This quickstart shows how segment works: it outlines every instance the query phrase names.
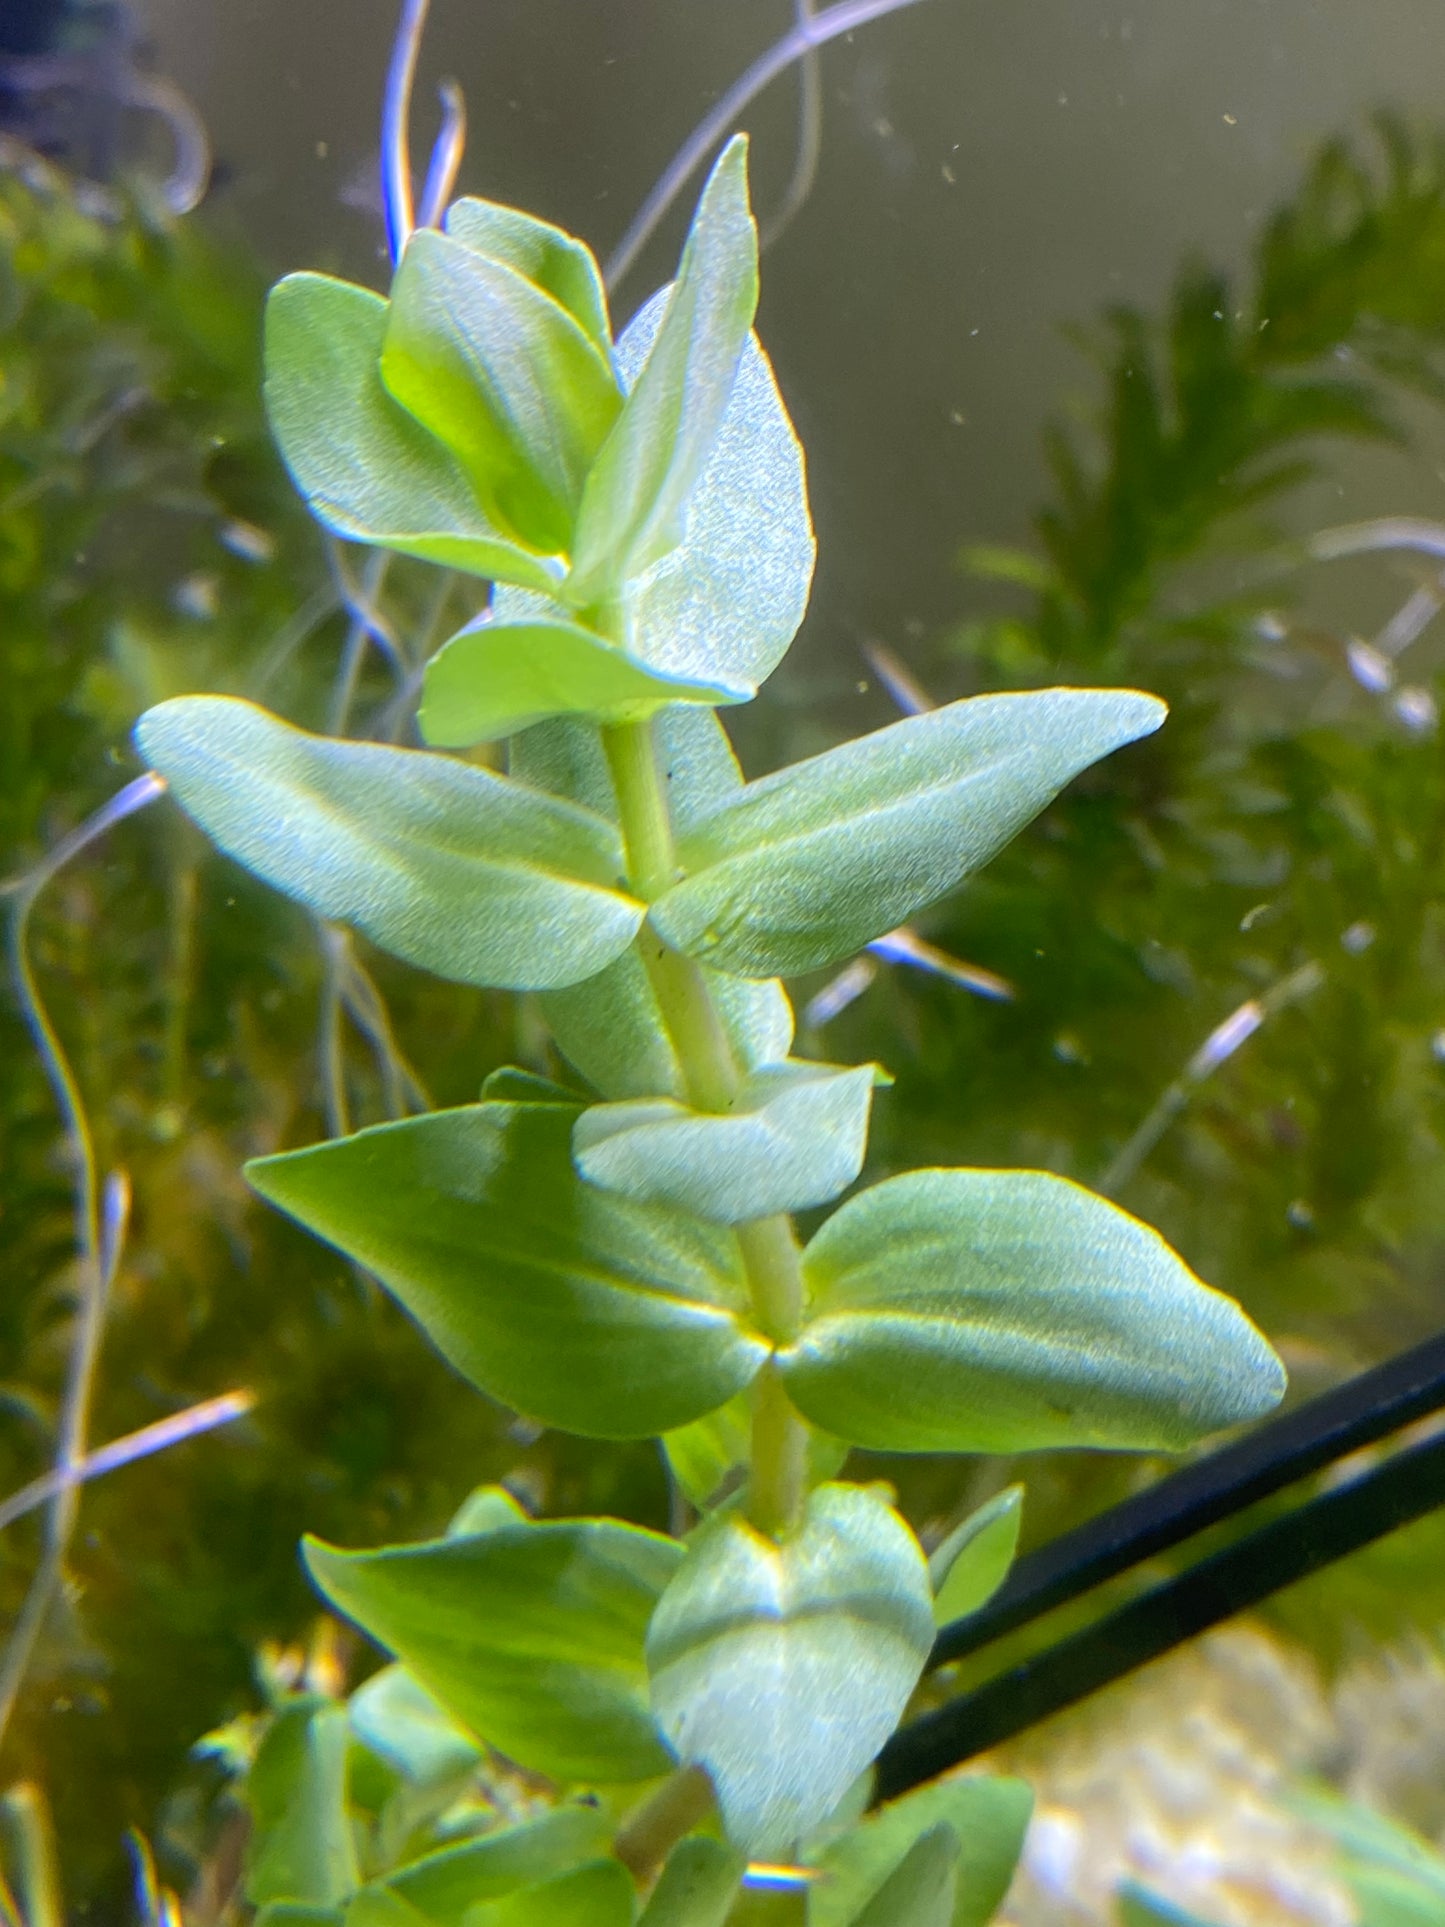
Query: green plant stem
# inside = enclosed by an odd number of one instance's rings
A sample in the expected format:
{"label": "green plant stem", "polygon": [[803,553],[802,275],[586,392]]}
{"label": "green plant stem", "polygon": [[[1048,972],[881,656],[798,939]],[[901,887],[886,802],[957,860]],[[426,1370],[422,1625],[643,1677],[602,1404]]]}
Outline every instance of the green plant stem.
{"label": "green plant stem", "polygon": [[764,1333],[781,1346],[792,1343],[802,1326],[804,1290],[798,1249],[790,1218],[782,1214],[745,1223],[737,1227],[737,1235],[752,1289],[755,1310]]}
{"label": "green plant stem", "polygon": [[713,1807],[712,1787],[705,1770],[696,1766],[680,1767],[628,1817],[616,1837],[613,1851],[643,1887],[657,1874],[675,1844],[701,1824]]}
{"label": "green plant stem", "polygon": [[751,1521],[758,1530],[777,1536],[796,1522],[806,1489],[808,1435],[788,1399],[777,1366],[770,1360],[754,1380],[748,1513]]}
{"label": "green plant stem", "polygon": [[[639,945],[691,1099],[697,1109],[721,1113],[730,1109],[742,1084],[740,1073],[705,975],[697,962],[667,949],[645,926]],[[678,863],[669,805],[650,721],[610,725],[602,733],[617,796],[630,882],[644,901],[652,902],[677,880]],[[762,1373],[755,1397],[748,1510],[757,1528],[776,1535],[797,1521],[806,1493],[806,1428],[788,1401],[774,1366]],[[759,1329],[777,1345],[796,1338],[802,1320],[803,1287],[796,1239],[788,1216],[776,1215],[739,1225],[736,1233]]]}

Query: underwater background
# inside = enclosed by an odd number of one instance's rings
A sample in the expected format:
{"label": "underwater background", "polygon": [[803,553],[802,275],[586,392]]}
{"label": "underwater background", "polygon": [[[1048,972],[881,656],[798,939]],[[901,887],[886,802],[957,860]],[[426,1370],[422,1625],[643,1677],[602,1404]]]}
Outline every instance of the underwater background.
{"label": "underwater background", "polygon": [[[1109,1189],[1266,1326],[1305,1396],[1445,1325],[1445,775],[1439,738],[1441,554],[1401,520],[1445,524],[1445,16],[1426,0],[1039,1],[1009,9],[927,0],[824,50],[817,174],[767,258],[760,324],[808,453],[821,568],[801,644],[735,735],[750,774],[887,719],[908,703],[1027,683],[1131,681],[1169,697],[1170,727],[1090,776],[919,934],[972,969],[972,984],[873,959],[845,984],[803,983],[813,1051],[879,1057],[898,1080],[877,1108],[868,1176],[918,1162],[1037,1164]],[[102,1169],[128,1172],[135,1203],[98,1371],[92,1436],[103,1441],[230,1390],[255,1395],[247,1418],[96,1482],[8,1733],[5,1777],[44,1789],[76,1918],[132,1919],[126,1828],[142,1829],[194,1920],[222,1918],[237,1842],[227,1763],[269,1677],[338,1681],[365,1656],[322,1624],[294,1553],[302,1528],[353,1544],[437,1528],[478,1481],[509,1475],[542,1505],[666,1522],[670,1497],[656,1455],[534,1435],[451,1380],[375,1288],[248,1200],[242,1158],[396,1109],[414,1080],[436,1104],[469,1100],[496,1063],[539,1060],[528,1001],[462,990],[317,941],[310,926],[159,810],[122,827],[55,877],[32,918],[36,978],[75,1066]],[[183,690],[233,690],[324,726],[364,575],[307,520],[269,446],[259,404],[258,312],[267,281],[296,265],[382,279],[374,125],[395,12],[389,0],[161,0],[135,9],[36,7],[8,54],[71,60],[48,92],[0,69],[0,839],[0,876],[20,876],[137,771],[127,732],[145,704]],[[1014,1749],[1044,1803],[1010,1919],[1106,1921],[1127,1871],[1223,1922],[1349,1921],[1355,1907],[1319,1840],[1282,1814],[1289,1789],[1316,1774],[1439,1839],[1445,1831],[1445,1526],[1436,1518],[1395,1537]],[[783,0],[436,0],[419,101],[443,74],[464,86],[471,125],[461,188],[530,207],[608,249],[691,124],[792,15]],[[50,1463],[74,1286],[71,1180],[51,1094],[14,999],[0,1002],[0,1484],[17,1490]],[[969,1463],[876,1459],[916,1522],[941,1524],[1015,1477],[1026,1480],[1031,1545],[1165,1469],[1112,1457]],[[389,577],[381,617],[411,665],[471,610],[461,591],[408,564]],[[799,143],[798,82],[786,76],[749,113],[763,213],[788,197]],[[17,1616],[40,1546],[34,1516],[0,1540],[0,1612]],[[619,319],[669,271],[680,212],[618,292]],[[1390,546],[1327,557],[1318,533],[1391,517]],[[210,193],[180,214],[198,122],[214,159]],[[359,682],[359,713],[379,714],[393,693],[373,655]]]}

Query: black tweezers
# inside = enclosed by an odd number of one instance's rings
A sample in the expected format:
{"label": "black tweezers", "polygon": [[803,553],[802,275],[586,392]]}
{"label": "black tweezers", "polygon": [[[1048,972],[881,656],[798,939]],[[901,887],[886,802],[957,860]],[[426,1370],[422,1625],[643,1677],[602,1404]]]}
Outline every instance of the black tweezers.
{"label": "black tweezers", "polygon": [[[1445,1504],[1445,1437],[1437,1436],[1398,1452],[1260,1527],[1058,1643],[909,1723],[886,1746],[877,1765],[876,1798],[888,1799],[999,1744],[1233,1615]],[[931,1669],[955,1661],[1314,1473],[1445,1407],[1445,1333],[1285,1413],[1020,1559],[997,1594],[980,1610],[941,1629],[930,1659]]]}

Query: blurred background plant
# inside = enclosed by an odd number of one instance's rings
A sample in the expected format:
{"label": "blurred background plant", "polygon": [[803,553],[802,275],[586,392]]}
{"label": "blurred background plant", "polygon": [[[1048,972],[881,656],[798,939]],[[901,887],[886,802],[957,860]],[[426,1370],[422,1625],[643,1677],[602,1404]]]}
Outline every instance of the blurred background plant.
{"label": "blurred background plant", "polygon": [[[808,985],[818,1045],[886,1061],[899,1083],[876,1123],[870,1172],[918,1162],[1038,1164],[1105,1185],[1240,1297],[1279,1340],[1305,1392],[1436,1328],[1445,1240],[1445,959],[1440,932],[1445,786],[1437,729],[1444,532],[1410,521],[1314,541],[1350,445],[1409,440],[1445,393],[1445,140],[1391,124],[1325,151],[1264,233],[1246,282],[1189,266],[1164,317],[1121,310],[1090,338],[1106,399],[1049,443],[1054,492],[1029,552],[968,549],[962,604],[990,612],[872,664],[903,705],[1004,684],[1133,680],[1170,698],[1172,725],[1145,750],[1094,773],[923,933],[959,969],[914,970],[871,956],[838,982]],[[229,1781],[279,1691],[335,1694],[362,1676],[362,1655],[323,1627],[294,1556],[302,1527],[349,1544],[440,1528],[473,1484],[504,1475],[537,1506],[666,1522],[670,1495],[652,1452],[540,1439],[445,1378],[406,1323],[344,1265],[250,1206],[236,1174],[243,1157],[428,1102],[465,1101],[503,1059],[540,1064],[526,1001],[453,989],[342,946],[204,850],[178,818],[138,816],[61,873],[37,904],[32,954],[89,1109],[99,1169],[128,1172],[136,1208],[110,1301],[90,1434],[103,1441],[237,1387],[257,1398],[251,1417],[94,1484],[6,1743],[11,1860],[40,1854],[49,1809],[70,1903],[120,1918],[138,1866],[143,1907],[171,1888],[204,1920],[232,1904],[238,1852]],[[18,878],[134,773],[126,734],[145,704],[189,688],[259,695],[308,725],[404,731],[415,667],[466,611],[451,583],[405,563],[380,578],[321,543],[269,449],[258,401],[259,270],[143,191],[96,193],[12,146],[0,175],[0,864]],[[1115,1716],[1139,1767],[1104,1822],[1079,1790],[1081,1746],[1097,1781],[1107,1705],[1030,1741],[1025,1761],[1050,1811],[1113,1845],[1098,1870],[1067,1862],[1080,1919],[1106,1919],[1127,1873],[1231,1920],[1328,1919],[1250,1890],[1226,1820],[1261,1805],[1277,1817],[1291,1779],[1306,1767],[1438,1834],[1438,1755],[1416,1777],[1363,1768],[1364,1740],[1437,1674],[1445,1528],[1429,1521],[1275,1603],[1267,1631],[1180,1661],[1182,1686],[1122,1688]],[[0,1007],[0,1216],[8,1286],[0,1313],[0,1479],[15,1490],[51,1463],[77,1297],[70,1157],[18,1006]],[[1021,1475],[1033,1543],[1158,1470],[1129,1460],[998,1465],[880,1459],[914,1521],[936,1527]],[[1242,1671],[1270,1723],[1268,1771],[1209,1705]],[[11,1528],[0,1548],[0,1607],[17,1616],[40,1553],[38,1514]],[[795,701],[742,748],[798,755],[824,738],[827,711]],[[1168,1819],[1170,1748],[1194,1749],[1212,1719],[1222,1762]],[[1059,1821],[1036,1831],[1028,1878],[1058,1896]],[[1303,1893],[1351,1904],[1312,1833]],[[1180,1883],[1179,1867],[1215,1840],[1212,1878]],[[499,1804],[531,1797],[502,1779],[484,1789]]]}

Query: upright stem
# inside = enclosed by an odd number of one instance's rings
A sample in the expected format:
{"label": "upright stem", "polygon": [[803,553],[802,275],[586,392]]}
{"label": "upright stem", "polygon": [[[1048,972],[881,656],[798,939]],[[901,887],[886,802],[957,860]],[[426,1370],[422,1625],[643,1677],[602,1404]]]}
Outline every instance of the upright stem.
{"label": "upright stem", "polygon": [[641,1884],[653,1879],[675,1844],[704,1821],[713,1807],[712,1787],[705,1771],[696,1765],[679,1768],[638,1810],[630,1814],[614,1841],[613,1851]]}
{"label": "upright stem", "polygon": [[[638,944],[680,1065],[689,1100],[699,1110],[723,1113],[730,1109],[742,1085],[741,1075],[705,975],[696,961],[669,950],[644,926]],[[645,902],[654,901],[678,879],[678,862],[669,804],[659,767],[651,722],[607,726],[602,733],[617,797],[631,885]],[[797,1522],[806,1492],[806,1429],[789,1402],[776,1367],[767,1365],[755,1389],[748,1511],[758,1529],[775,1534]],[[736,1233],[757,1325],[775,1344],[786,1344],[796,1337],[802,1321],[803,1290],[798,1251],[789,1217],[777,1215],[740,1224]]]}

